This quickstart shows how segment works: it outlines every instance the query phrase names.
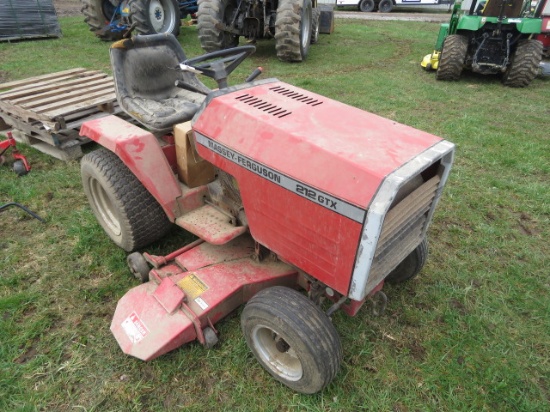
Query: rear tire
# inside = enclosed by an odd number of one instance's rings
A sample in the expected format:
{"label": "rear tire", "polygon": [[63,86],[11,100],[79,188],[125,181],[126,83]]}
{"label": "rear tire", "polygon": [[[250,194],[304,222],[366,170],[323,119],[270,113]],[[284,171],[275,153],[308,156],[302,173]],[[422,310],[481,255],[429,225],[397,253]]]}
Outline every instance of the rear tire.
{"label": "rear tire", "polygon": [[130,5],[130,19],[132,23],[136,25],[135,30],[137,34],[145,34],[170,33],[177,37],[181,26],[179,7],[176,0],[134,0]]}
{"label": "rear tire", "polygon": [[340,339],[336,330],[328,317],[308,298],[295,290],[285,287],[277,286],[265,289],[254,296],[244,308],[241,318],[242,329],[249,347],[260,364],[276,379],[297,392],[308,394],[319,392],[331,382],[338,372],[342,358],[342,351]]}
{"label": "rear tire", "polygon": [[392,0],[381,0],[378,5],[378,11],[382,13],[387,13],[391,12],[393,8],[393,4]]}
{"label": "rear tire", "polygon": [[219,23],[226,24],[231,21],[235,7],[234,0],[198,0],[198,7],[197,17],[198,25],[198,35],[201,46],[206,52],[210,52],[235,47],[239,45],[239,36],[220,30],[215,26]]}
{"label": "rear tire", "polygon": [[444,41],[441,53],[439,59],[439,63],[436,75],[436,80],[457,80],[459,79],[463,69],[468,47],[468,39],[463,35],[448,35]]}
{"label": "rear tire", "polygon": [[412,252],[384,279],[389,283],[395,284],[402,283],[411,279],[417,275],[422,269],[426,262],[428,254],[428,245],[427,240],[425,237],[420,245]]}
{"label": "rear tire", "polygon": [[507,69],[503,75],[502,81],[504,85],[511,87],[525,87],[529,85],[534,78],[538,75],[540,62],[542,61],[543,46],[542,43],[537,40],[530,39],[521,42],[517,47],[515,52]]}
{"label": "rear tire", "polygon": [[275,26],[275,36],[277,56],[281,61],[294,62],[302,62],[307,56],[311,42],[312,26],[312,5],[311,0],[280,0],[278,5]]}
{"label": "rear tire", "polygon": [[358,6],[359,11],[364,12],[373,12],[375,8],[375,4],[374,0],[361,0]]}
{"label": "rear tire", "polygon": [[311,44],[315,44],[318,43],[320,31],[320,23],[321,11],[318,7],[312,9],[312,25]]}
{"label": "rear tire", "polygon": [[116,245],[129,252],[142,247],[161,238],[169,231],[172,226],[163,209],[135,176],[114,153],[106,149],[99,149],[88,154],[81,159],[81,172],[83,187],[93,212],[100,224]]}
{"label": "rear tire", "polygon": [[108,41],[115,40],[122,37],[123,32],[117,33],[103,34],[101,31],[105,26],[109,24],[117,7],[109,0],[81,0],[82,4],[81,12],[84,14],[84,22],[89,26],[89,30],[95,33],[101,40]]}

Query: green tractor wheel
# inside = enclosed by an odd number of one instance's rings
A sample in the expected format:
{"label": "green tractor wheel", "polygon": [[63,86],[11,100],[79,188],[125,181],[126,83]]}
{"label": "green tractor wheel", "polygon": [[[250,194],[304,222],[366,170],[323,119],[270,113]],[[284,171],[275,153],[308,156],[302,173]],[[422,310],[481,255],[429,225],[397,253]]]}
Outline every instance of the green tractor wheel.
{"label": "green tractor wheel", "polygon": [[542,59],[542,55],[543,47],[541,42],[531,39],[520,42],[517,48],[506,71],[503,76],[502,81],[504,85],[512,87],[527,87],[537,75],[539,70],[539,66]]}
{"label": "green tractor wheel", "polygon": [[436,80],[457,80],[459,79],[463,69],[468,47],[468,40],[465,36],[454,34],[446,37],[444,41],[439,61],[439,64],[436,75]]}

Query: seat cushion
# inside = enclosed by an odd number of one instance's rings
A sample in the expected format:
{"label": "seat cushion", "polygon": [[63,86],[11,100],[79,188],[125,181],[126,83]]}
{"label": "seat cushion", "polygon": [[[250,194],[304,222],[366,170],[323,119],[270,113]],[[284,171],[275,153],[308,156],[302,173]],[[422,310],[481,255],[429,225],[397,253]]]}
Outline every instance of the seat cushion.
{"label": "seat cushion", "polygon": [[155,131],[169,130],[176,124],[191,120],[194,115],[198,110],[200,105],[178,97],[156,100],[148,99],[137,97],[132,98],[126,97],[124,104],[128,113],[142,123]]}

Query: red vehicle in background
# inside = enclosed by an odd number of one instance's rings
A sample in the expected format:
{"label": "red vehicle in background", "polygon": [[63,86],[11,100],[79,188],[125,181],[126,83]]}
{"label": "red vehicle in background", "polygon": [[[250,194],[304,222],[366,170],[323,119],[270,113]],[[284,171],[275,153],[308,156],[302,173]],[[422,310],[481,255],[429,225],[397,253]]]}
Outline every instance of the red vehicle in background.
{"label": "red vehicle in background", "polygon": [[543,52],[545,57],[550,57],[550,2],[547,0],[541,10],[540,15],[542,18],[542,25],[541,34],[537,35],[537,39],[543,43]]}

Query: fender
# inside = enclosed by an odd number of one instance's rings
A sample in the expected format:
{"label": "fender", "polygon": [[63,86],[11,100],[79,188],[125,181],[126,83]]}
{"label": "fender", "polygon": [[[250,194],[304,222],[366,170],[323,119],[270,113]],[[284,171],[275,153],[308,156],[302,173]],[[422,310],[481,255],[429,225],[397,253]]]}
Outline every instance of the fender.
{"label": "fender", "polygon": [[116,154],[159,203],[170,220],[174,222],[176,217],[180,215],[177,199],[182,196],[182,191],[163,150],[155,136],[151,133],[125,121],[115,116],[107,116],[102,118],[84,122],[80,130],[80,136],[85,136]]}

